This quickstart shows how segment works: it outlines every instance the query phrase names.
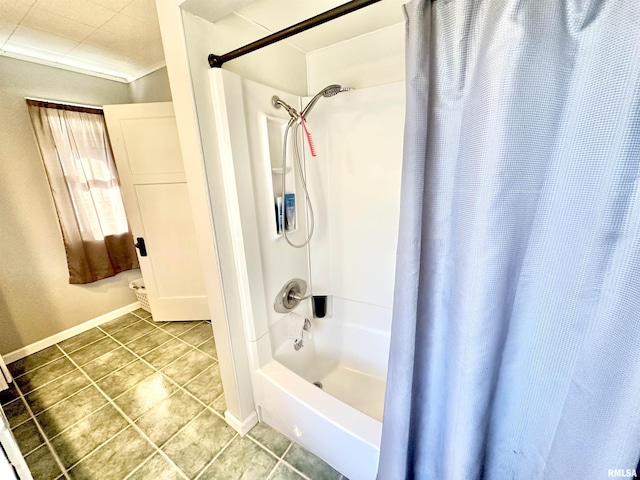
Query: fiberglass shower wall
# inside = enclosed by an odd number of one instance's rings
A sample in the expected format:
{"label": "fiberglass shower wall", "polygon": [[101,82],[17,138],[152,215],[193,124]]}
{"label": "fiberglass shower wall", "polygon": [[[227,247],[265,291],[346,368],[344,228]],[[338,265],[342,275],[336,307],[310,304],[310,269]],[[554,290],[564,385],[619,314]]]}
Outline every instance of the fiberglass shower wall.
{"label": "fiberglass shower wall", "polygon": [[[282,140],[288,116],[284,110],[274,108],[270,100],[275,94],[297,109],[306,104],[309,100],[240,77],[228,72],[211,72],[214,97],[218,97],[219,113],[228,124],[229,141],[228,172],[237,184],[247,268],[246,274],[251,291],[254,323],[250,341],[256,341],[270,330],[285,332],[291,315],[311,316],[310,301],[305,301],[291,314],[276,313],[273,308],[274,299],[281,287],[290,279],[301,278],[308,282],[314,294],[329,295],[331,300],[327,318],[313,320],[313,329],[325,328],[330,321],[340,321],[362,328],[371,328],[389,333],[390,329],[399,205],[404,107],[404,84],[400,82],[361,88],[321,100],[308,117],[308,128],[314,139],[317,156],[311,157],[307,143],[300,141],[303,165],[316,218],[315,232],[309,247],[296,249],[289,246],[276,228],[275,197],[282,195],[282,174],[287,176],[286,193],[295,193],[297,202],[297,231],[292,232],[294,241],[301,242],[306,235],[307,218],[300,180],[289,157],[286,170],[282,170]],[[335,339],[332,349],[340,349],[343,355],[356,346],[359,338]],[[385,372],[387,345],[381,345],[380,373]]]}
{"label": "fiberglass shower wall", "polygon": [[[390,332],[399,208],[403,129],[404,121],[404,83],[396,82],[387,84],[357,89],[328,99],[317,106],[308,119],[308,127],[315,140],[317,157],[312,157],[305,151],[307,176],[317,221],[316,232],[310,244],[310,275],[314,293],[330,295],[330,317],[351,325],[357,329],[362,327]],[[343,338],[341,352],[343,357],[358,348],[358,335],[353,338]],[[382,376],[386,371],[387,345],[381,345],[379,370]]]}
{"label": "fiberglass shower wall", "polygon": [[[318,156],[310,159],[307,151],[307,173],[317,221],[317,228],[310,245],[310,272],[314,293],[331,295],[330,319],[351,324],[350,332],[357,332],[359,328],[371,328],[390,333],[399,209],[405,103],[404,68],[404,23],[400,23],[307,54],[308,89],[311,96],[327,85],[337,83],[355,90],[320,101],[309,117],[308,126],[314,139]],[[342,356],[358,348],[358,334],[340,340]],[[388,345],[380,345],[380,370],[386,372]]]}
{"label": "fiberglass shower wall", "polygon": [[[298,109],[310,100],[241,77],[228,71],[209,70],[212,111],[217,117],[214,123],[229,130],[219,131],[218,148],[224,158],[221,165],[226,194],[238,202],[239,211],[229,213],[230,221],[242,229],[242,235],[233,237],[237,271],[246,278],[245,307],[245,334],[251,344],[266,335],[275,324],[287,316],[273,312],[274,296],[287,280],[297,277],[309,281],[313,293],[332,296],[330,315],[325,320],[314,321],[314,329],[322,328],[322,322],[341,321],[356,322],[364,328],[374,328],[388,332],[390,325],[398,218],[404,115],[403,55],[404,25],[397,24],[306,55],[308,92],[312,95],[330,83],[353,87],[353,91],[320,100],[309,116],[309,128],[315,140],[318,157],[310,158],[306,144],[301,143],[310,192],[316,215],[316,232],[309,248],[293,249],[275,231],[275,198],[278,194],[276,171],[281,161],[281,132],[289,116],[281,109],[275,110],[270,103],[274,94]],[[297,179],[295,187],[298,213],[298,228],[304,229],[304,199]],[[311,315],[310,302],[306,301],[295,311],[303,316]],[[258,348],[259,366],[272,354]],[[355,346],[358,338],[336,339],[336,343],[350,342]]]}
{"label": "fiberglass shower wall", "polygon": [[[253,319],[249,340],[254,342],[270,330],[287,334],[287,315],[275,313],[273,303],[277,292],[290,279],[301,278],[308,282],[313,294],[330,296],[328,317],[314,320],[312,329],[319,330],[333,321],[350,323],[357,328],[370,328],[386,332],[390,331],[399,207],[405,101],[403,81],[370,85],[372,70],[363,69],[359,74],[338,72],[332,77],[329,63],[339,57],[329,48],[308,57],[311,76],[312,94],[331,83],[340,83],[355,90],[320,100],[308,116],[307,125],[313,137],[318,156],[312,157],[305,139],[299,141],[310,195],[316,218],[315,233],[308,248],[291,248],[276,230],[275,197],[282,195],[281,178],[283,128],[290,118],[283,108],[275,109],[270,101],[274,94],[300,111],[312,97],[300,97],[241,77],[229,72],[220,72],[224,85],[217,101],[225,103],[231,137],[236,137],[231,146],[234,179],[237,184],[248,269],[246,273],[250,287]],[[296,243],[304,240],[307,219],[304,194],[289,155],[286,193],[296,193],[298,231],[293,233]],[[396,27],[376,32],[365,39],[359,37],[334,48],[342,50],[349,47],[362,52],[373,51],[372,43],[389,43],[389,37],[402,38]],[[357,334],[351,338],[334,339],[336,348],[345,355],[358,344]],[[295,311],[296,316],[311,316],[310,301],[304,301]],[[386,353],[389,345],[381,345],[380,372],[386,371]],[[385,68],[386,75],[378,75],[380,81],[395,79]]]}

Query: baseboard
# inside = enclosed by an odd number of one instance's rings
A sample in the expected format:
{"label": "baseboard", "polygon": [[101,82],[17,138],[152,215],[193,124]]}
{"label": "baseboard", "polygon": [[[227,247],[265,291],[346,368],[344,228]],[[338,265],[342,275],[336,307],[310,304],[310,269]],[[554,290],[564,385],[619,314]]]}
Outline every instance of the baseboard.
{"label": "baseboard", "polygon": [[239,433],[243,436],[251,430],[258,422],[258,417],[255,411],[250,414],[244,421],[241,421],[233,415],[227,410],[225,413],[225,419],[230,426]]}
{"label": "baseboard", "polygon": [[8,364],[56,344],[60,342],[98,326],[140,308],[139,302],[135,302],[108,313],[89,320],[83,323],[21,348],[2,356],[5,363]]}

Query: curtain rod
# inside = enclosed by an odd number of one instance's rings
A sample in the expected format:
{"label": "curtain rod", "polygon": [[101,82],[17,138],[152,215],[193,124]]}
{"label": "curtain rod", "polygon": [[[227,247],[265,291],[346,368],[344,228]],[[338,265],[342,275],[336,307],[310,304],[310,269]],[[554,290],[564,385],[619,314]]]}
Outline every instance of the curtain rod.
{"label": "curtain rod", "polygon": [[70,109],[87,110],[94,110],[98,111],[103,112],[103,108],[100,106],[79,104],[67,102],[52,100],[43,99],[32,97],[24,97],[27,103],[35,104],[39,104],[42,106],[46,106],[50,108],[66,108]]}
{"label": "curtain rod", "polygon": [[211,68],[215,67],[220,68],[224,63],[297,34],[370,5],[378,2],[381,0],[353,0],[351,1],[289,27],[223,55],[210,54],[208,57],[209,64]]}

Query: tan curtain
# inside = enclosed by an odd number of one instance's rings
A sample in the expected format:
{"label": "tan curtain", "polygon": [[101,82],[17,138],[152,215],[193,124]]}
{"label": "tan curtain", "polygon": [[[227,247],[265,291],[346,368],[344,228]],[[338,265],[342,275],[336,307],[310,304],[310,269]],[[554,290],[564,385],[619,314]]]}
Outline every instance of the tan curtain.
{"label": "tan curtain", "polygon": [[107,135],[102,110],[51,103],[27,99],[27,104],[58,215],[65,247],[71,284],[84,284],[113,276],[123,271],[139,267],[123,205],[119,182]]}

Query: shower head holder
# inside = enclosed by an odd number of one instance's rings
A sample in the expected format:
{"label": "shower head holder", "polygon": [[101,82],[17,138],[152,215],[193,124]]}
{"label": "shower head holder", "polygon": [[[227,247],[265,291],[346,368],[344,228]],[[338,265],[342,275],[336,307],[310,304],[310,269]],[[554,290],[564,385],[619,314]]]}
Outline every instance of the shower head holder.
{"label": "shower head holder", "polygon": [[300,114],[296,110],[281,99],[275,94],[272,98],[272,105],[276,108],[284,108],[288,113],[292,119],[299,120]]}

